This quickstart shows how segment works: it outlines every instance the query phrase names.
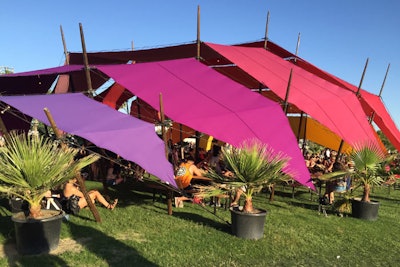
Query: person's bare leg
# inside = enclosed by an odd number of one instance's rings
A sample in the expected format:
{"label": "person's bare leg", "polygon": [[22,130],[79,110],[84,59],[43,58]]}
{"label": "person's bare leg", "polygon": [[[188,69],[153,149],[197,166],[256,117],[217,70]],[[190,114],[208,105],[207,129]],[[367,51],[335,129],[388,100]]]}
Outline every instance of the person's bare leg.
{"label": "person's bare leg", "polygon": [[92,200],[93,201],[97,200],[99,202],[104,206],[109,209],[114,209],[117,204],[118,200],[119,199],[115,199],[113,204],[111,204],[103,197],[99,191],[95,190],[90,192],[89,191],[89,195]]}
{"label": "person's bare leg", "polygon": [[235,197],[232,203],[231,202],[231,206],[234,206],[239,204],[239,201],[241,196],[243,192],[241,189],[237,189],[236,192]]}
{"label": "person's bare leg", "polygon": [[178,207],[182,207],[182,204],[180,204],[184,202],[183,201],[187,200],[191,200],[190,198],[183,196],[179,197],[175,197],[175,206]]}

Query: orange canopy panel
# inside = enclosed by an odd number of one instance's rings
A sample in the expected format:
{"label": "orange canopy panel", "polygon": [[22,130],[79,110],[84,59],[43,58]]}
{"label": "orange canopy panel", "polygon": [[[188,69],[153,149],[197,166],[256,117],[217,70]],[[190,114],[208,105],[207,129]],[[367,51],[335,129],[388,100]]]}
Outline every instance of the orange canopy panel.
{"label": "orange canopy panel", "polygon": [[[306,139],[318,144],[336,151],[338,151],[342,140],[341,138],[326,127],[315,120],[309,117],[305,116],[303,118],[299,117],[295,117],[291,116],[293,117],[288,117],[291,126],[296,136],[300,139]],[[347,154],[351,152],[352,148],[348,143],[344,142],[342,147],[341,152]]]}

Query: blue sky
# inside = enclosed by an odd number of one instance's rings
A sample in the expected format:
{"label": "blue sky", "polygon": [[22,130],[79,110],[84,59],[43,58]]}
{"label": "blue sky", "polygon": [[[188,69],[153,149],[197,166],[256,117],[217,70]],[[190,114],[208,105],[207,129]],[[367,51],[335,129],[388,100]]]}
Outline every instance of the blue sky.
{"label": "blue sky", "polygon": [[299,50],[299,56],[319,67],[357,86],[359,85],[366,60],[370,58],[362,88],[378,95],[388,64],[392,64],[381,96],[395,123],[400,126],[400,51],[400,0],[340,0],[332,1],[310,0],[273,0],[269,1],[249,0],[194,1],[190,0],[153,1],[149,0],[94,1],[90,0],[51,1],[47,0],[37,1],[12,1],[0,0],[0,23],[1,27],[0,42],[0,66],[12,67],[17,72],[47,68],[62,65],[64,61],[63,48],[60,31],[61,24],[69,51],[82,51],[78,23],[83,25],[87,51],[123,50],[130,49],[133,40],[136,49],[189,42],[196,39],[197,5],[201,10],[201,41],[229,44],[260,40],[264,37],[267,12],[270,11],[269,39],[294,53],[296,49],[297,39],[299,32],[301,36]]}

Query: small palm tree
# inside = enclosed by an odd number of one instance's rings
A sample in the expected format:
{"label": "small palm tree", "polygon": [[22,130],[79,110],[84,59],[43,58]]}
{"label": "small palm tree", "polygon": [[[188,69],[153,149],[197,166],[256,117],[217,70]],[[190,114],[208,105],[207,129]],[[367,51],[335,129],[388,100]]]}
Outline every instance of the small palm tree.
{"label": "small palm tree", "polygon": [[321,178],[326,180],[329,179],[335,179],[338,177],[348,176],[351,177],[355,185],[355,189],[361,186],[363,187],[363,193],[361,201],[370,202],[370,196],[371,186],[376,185],[380,185],[384,180],[379,172],[381,168],[381,163],[385,161],[386,157],[380,148],[376,144],[372,143],[369,143],[361,145],[356,145],[351,153],[350,153],[349,157],[354,163],[354,170],[348,170],[335,172],[328,174],[323,175]]}
{"label": "small palm tree", "polygon": [[218,183],[228,184],[236,188],[244,187],[243,194],[245,197],[245,203],[243,209],[244,212],[253,213],[256,211],[253,206],[252,197],[254,193],[259,191],[265,186],[270,185],[278,181],[291,179],[288,175],[281,170],[287,165],[288,158],[279,153],[275,153],[267,145],[260,142],[251,140],[243,142],[241,146],[237,148],[228,149],[224,148],[222,149],[223,159],[228,170],[231,175],[226,176],[212,169],[205,175],[211,178]]}
{"label": "small palm tree", "polygon": [[96,161],[99,157],[93,154],[75,161],[74,156],[78,153],[77,149],[67,147],[61,148],[54,143],[51,139],[42,137],[29,137],[26,133],[19,134],[13,131],[6,139],[6,145],[0,148],[0,193],[4,193],[10,196],[17,196],[29,203],[29,217],[34,218],[38,218],[41,214],[41,202],[46,192],[58,186],[77,175],[80,170],[86,166]]}

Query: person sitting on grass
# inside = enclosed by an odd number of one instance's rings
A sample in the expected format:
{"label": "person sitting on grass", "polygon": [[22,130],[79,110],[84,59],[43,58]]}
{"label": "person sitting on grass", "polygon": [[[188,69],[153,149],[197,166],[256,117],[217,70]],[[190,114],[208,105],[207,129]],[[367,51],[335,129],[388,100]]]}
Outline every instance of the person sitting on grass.
{"label": "person sitting on grass", "polygon": [[[81,192],[77,183],[77,180],[78,179],[74,178],[70,180],[65,184],[63,191],[64,198],[68,199],[72,196],[75,195],[79,197],[79,201],[78,204],[80,208],[80,209],[84,208],[89,205],[88,204],[82,192]],[[115,199],[113,203],[111,204],[105,199],[99,191],[95,190],[92,190],[87,193],[94,204],[96,200],[102,204],[102,205],[108,209],[113,210],[116,206],[118,202],[118,199]]]}
{"label": "person sitting on grass", "polygon": [[[194,190],[191,184],[191,182],[194,176],[198,179],[202,178],[205,171],[200,169],[194,164],[195,161],[192,155],[186,155],[184,160],[180,164],[176,173],[176,177],[175,177],[178,187],[186,192]],[[175,197],[175,207],[183,207],[183,201],[187,200],[191,200],[195,203],[201,203],[201,200],[195,197],[192,197],[192,193],[188,193],[188,196]],[[204,179],[209,179],[204,177]]]}

